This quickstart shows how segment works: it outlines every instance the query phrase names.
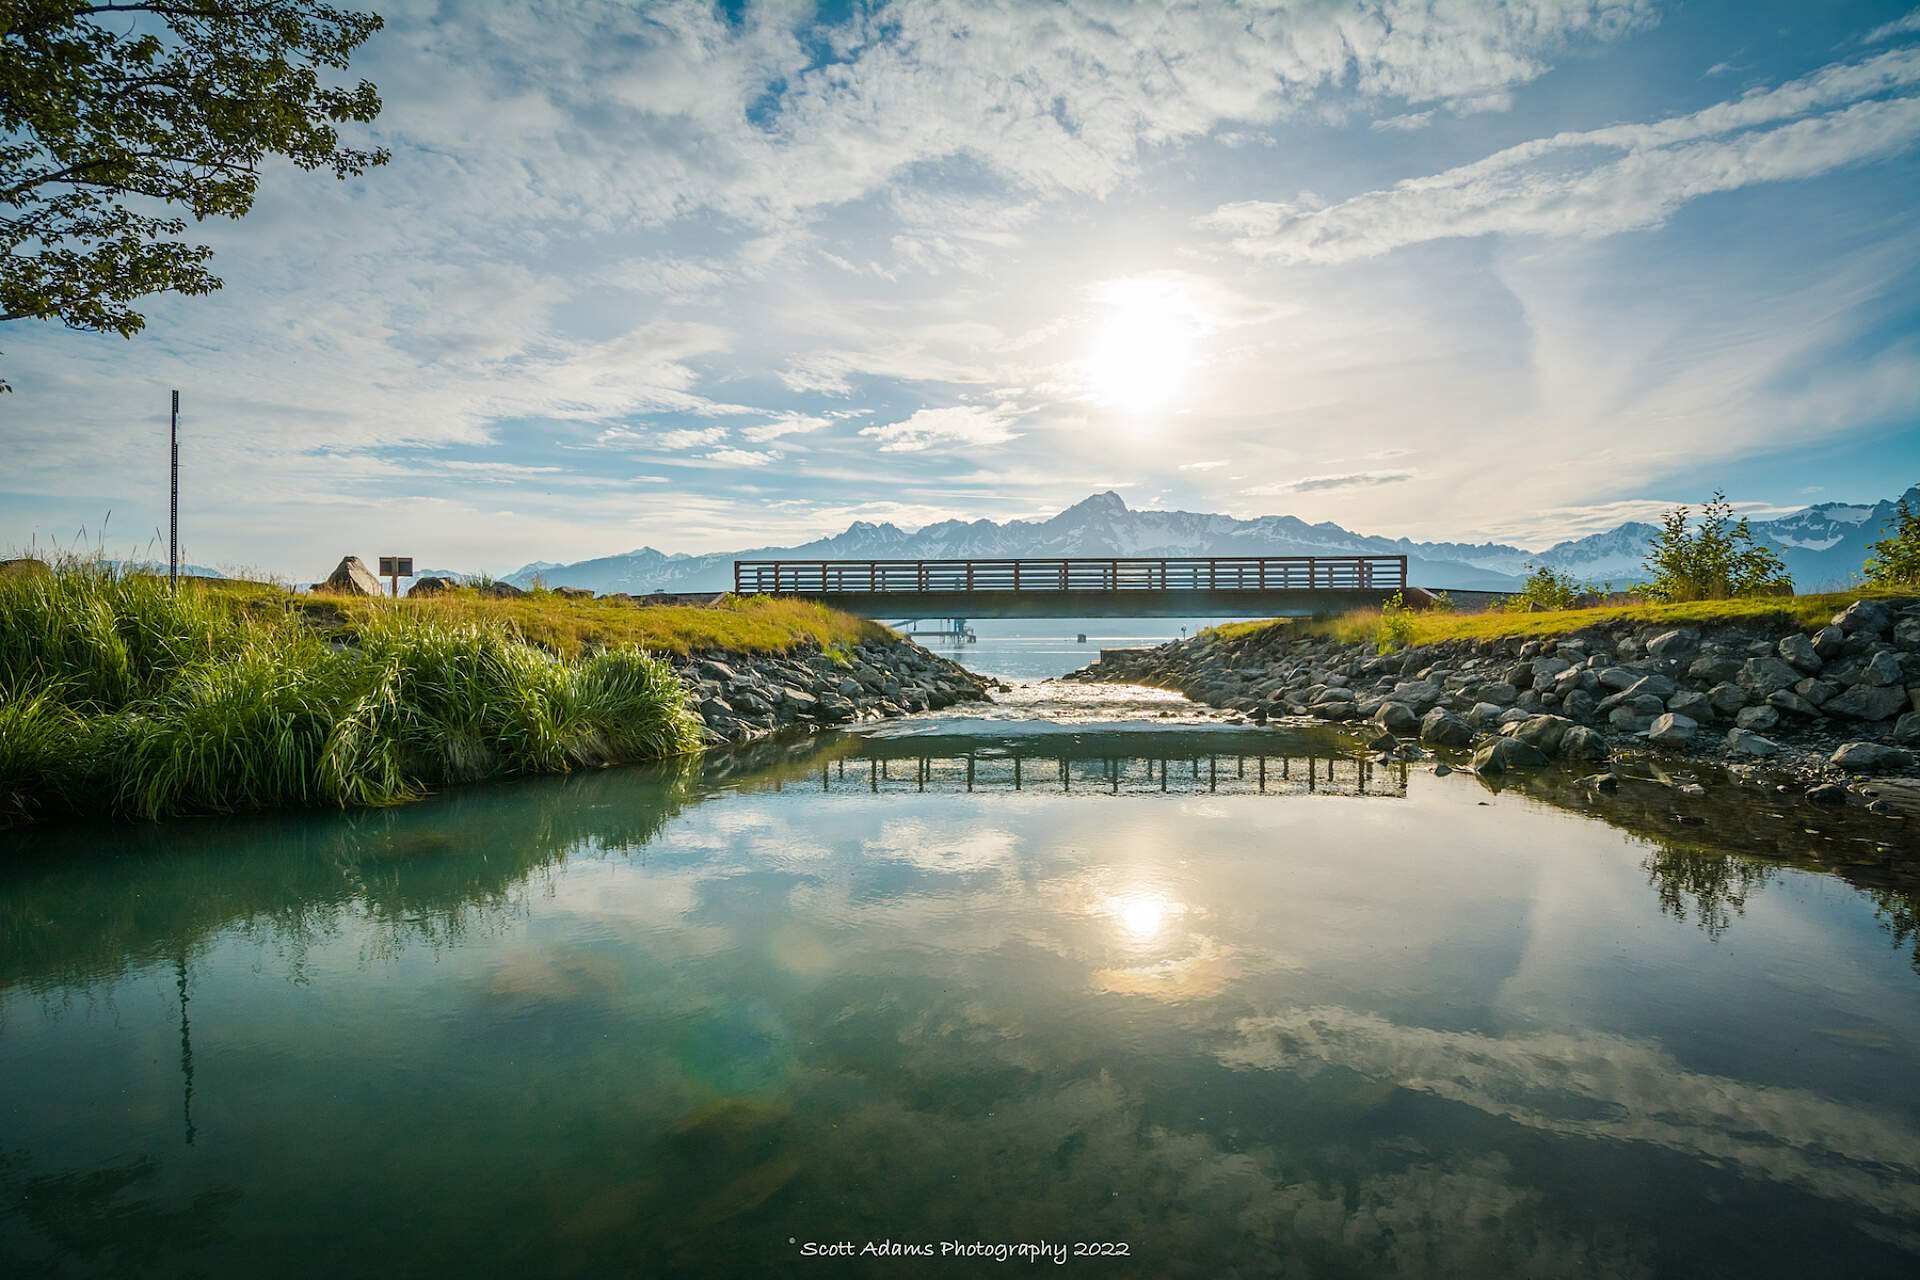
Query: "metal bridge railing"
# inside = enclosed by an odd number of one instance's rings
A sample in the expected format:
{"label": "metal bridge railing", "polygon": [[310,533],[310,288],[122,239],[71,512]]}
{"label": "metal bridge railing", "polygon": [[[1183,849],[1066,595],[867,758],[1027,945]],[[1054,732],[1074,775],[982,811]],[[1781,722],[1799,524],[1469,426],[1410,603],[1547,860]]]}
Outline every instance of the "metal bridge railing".
{"label": "metal bridge railing", "polygon": [[1208,590],[1253,591],[1397,590],[1407,586],[1407,556],[1348,556],[1344,557],[1245,557],[1165,558],[1103,557],[940,560],[746,560],[734,562],[735,592],[741,594],[919,594],[924,593]]}

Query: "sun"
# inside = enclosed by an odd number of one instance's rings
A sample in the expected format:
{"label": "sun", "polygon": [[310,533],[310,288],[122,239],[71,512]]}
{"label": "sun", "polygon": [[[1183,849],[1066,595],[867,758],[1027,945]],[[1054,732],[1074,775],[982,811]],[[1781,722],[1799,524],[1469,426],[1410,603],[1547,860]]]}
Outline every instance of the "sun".
{"label": "sun", "polygon": [[1152,277],[1111,281],[1095,289],[1096,317],[1083,369],[1086,393],[1097,403],[1128,413],[1147,413],[1169,408],[1187,387],[1197,361],[1197,345],[1203,329],[1203,316],[1191,295],[1179,283]]}

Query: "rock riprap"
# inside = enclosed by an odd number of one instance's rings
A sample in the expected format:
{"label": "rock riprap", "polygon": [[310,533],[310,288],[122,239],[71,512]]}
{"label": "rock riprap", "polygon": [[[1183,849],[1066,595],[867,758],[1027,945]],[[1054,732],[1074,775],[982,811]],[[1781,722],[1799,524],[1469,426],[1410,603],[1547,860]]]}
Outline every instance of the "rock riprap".
{"label": "rock riprap", "polygon": [[1297,633],[1282,625],[1230,637],[1213,631],[1150,649],[1115,654],[1067,678],[1158,687],[1264,722],[1291,716],[1371,725],[1430,746],[1477,749],[1509,740],[1529,750],[1501,747],[1484,758],[1489,771],[1521,767],[1534,757],[1598,761],[1625,747],[1754,761],[1762,758],[1854,773],[1911,771],[1920,739],[1920,598],[1857,601],[1817,626],[1803,626],[1786,615],[1683,627],[1619,620],[1553,638],[1458,639],[1380,655],[1369,645]]}
{"label": "rock riprap", "polygon": [[711,744],[748,741],[784,728],[821,728],[950,707],[959,703],[989,700],[987,680],[906,640],[865,642],[839,654],[811,646],[775,653],[712,652],[669,659],[690,692]]}

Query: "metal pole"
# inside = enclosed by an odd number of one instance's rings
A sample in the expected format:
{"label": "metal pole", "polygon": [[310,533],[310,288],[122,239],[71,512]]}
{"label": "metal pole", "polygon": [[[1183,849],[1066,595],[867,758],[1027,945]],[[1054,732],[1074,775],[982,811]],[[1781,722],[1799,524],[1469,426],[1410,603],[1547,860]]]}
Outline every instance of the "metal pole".
{"label": "metal pole", "polygon": [[180,393],[176,388],[171,392],[171,417],[170,440],[171,457],[170,472],[170,513],[169,517],[170,539],[169,583],[170,591],[177,590],[178,568],[178,424]]}

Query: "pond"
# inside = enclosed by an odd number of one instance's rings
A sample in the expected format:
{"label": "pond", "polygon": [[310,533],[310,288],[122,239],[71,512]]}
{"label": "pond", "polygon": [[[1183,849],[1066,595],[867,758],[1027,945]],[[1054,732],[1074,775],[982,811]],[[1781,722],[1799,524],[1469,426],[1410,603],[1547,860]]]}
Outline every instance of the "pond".
{"label": "pond", "polygon": [[1083,1275],[1292,1275],[1911,1276],[1920,1265],[1920,997],[1913,893],[1898,885],[1750,857],[1752,824],[1661,833],[1428,767],[1377,766],[1319,731],[1197,724],[1178,701],[1146,691],[1030,692],[997,709],[707,757],[700,763],[491,785],[388,811],[225,819],[15,835],[0,880],[0,1264],[6,1274],[670,1274],[691,1276],[969,1274],[1059,1263]]}

